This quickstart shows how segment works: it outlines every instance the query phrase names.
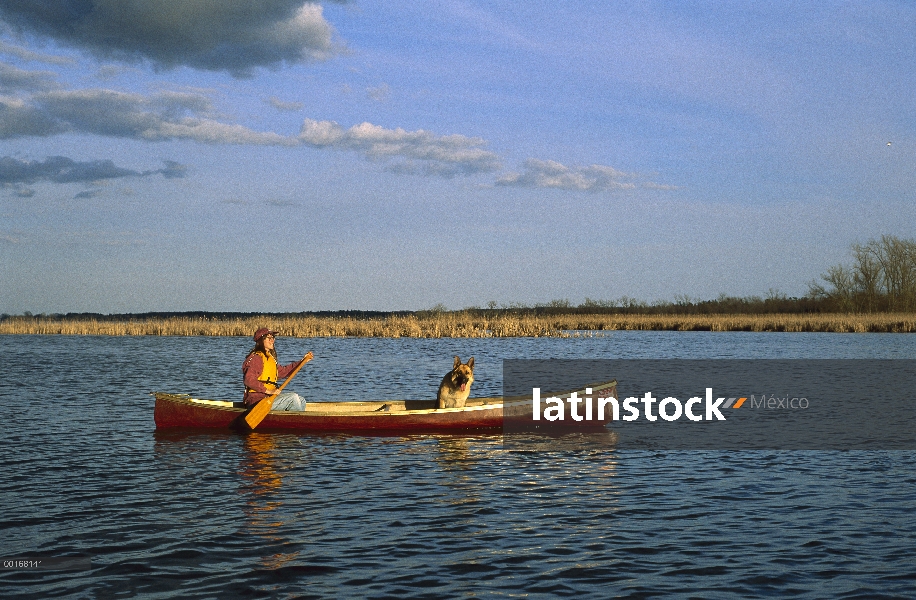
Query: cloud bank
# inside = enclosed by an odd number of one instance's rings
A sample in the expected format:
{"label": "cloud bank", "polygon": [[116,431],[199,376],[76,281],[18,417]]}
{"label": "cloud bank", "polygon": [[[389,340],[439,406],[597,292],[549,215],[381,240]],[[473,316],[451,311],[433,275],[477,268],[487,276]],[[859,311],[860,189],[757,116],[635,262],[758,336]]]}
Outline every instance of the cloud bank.
{"label": "cloud bank", "polygon": [[[256,131],[241,125],[223,122],[212,117],[215,111],[210,98],[200,93],[168,92],[146,95],[103,89],[60,90],[54,89],[20,97],[0,96],[0,139],[27,137],[43,137],[71,132],[148,141],[189,140],[210,144],[281,146],[305,145],[318,148],[335,148],[359,152],[369,159],[387,163],[388,168],[395,171],[449,176],[496,171],[500,168],[499,156],[485,148],[486,142],[482,138],[459,135],[439,135],[423,130],[388,129],[367,122],[345,129],[333,121],[305,120],[298,136],[287,136],[272,132]],[[39,72],[29,72],[10,67],[0,71],[0,84],[18,88],[37,87],[52,82]]]}
{"label": "cloud bank", "polygon": [[205,70],[226,71],[237,77],[250,76],[255,67],[276,67],[282,64],[324,59],[333,53],[332,31],[319,4],[300,0],[150,0],[126,2],[119,0],[47,0],[40,2],[25,0],[10,0],[0,3],[0,17],[15,28],[48,37],[84,50],[100,58],[128,61],[148,60],[158,67],[171,68],[183,65]]}
{"label": "cloud bank", "polygon": [[118,167],[110,160],[102,160],[78,162],[64,156],[51,156],[42,161],[22,160],[7,156],[0,158],[0,185],[33,184],[38,182],[65,183],[81,183],[130,177],[144,177],[158,174],[168,178],[183,178],[186,173],[186,167],[174,161],[164,161],[165,167],[157,170],[139,171]]}
{"label": "cloud bank", "polygon": [[[298,135],[285,135],[268,131],[257,131],[242,125],[221,121],[209,96],[199,92],[166,91],[148,95],[105,89],[60,90],[53,73],[22,70],[0,62],[0,140],[24,137],[45,137],[65,133],[77,133],[149,141],[187,140],[216,145],[301,146],[352,151],[383,165],[391,172],[446,177],[499,172],[502,168],[501,156],[487,148],[486,139],[458,134],[441,135],[425,130],[390,129],[367,122],[345,128],[333,121],[304,119]],[[495,185],[600,192],[620,191],[640,187],[659,190],[676,188],[672,186],[641,180],[639,176],[602,165],[568,166],[554,160],[527,159],[521,172],[510,172],[497,176]],[[286,103],[272,96],[266,101],[280,110],[300,109],[300,103]]]}

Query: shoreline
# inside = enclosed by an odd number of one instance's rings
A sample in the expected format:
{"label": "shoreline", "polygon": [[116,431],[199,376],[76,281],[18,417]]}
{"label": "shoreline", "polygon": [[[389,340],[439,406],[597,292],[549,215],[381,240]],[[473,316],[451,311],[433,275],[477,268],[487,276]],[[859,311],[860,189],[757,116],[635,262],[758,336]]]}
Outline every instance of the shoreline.
{"label": "shoreline", "polygon": [[595,314],[505,315],[485,316],[457,311],[444,313],[373,318],[262,315],[242,318],[195,317],[139,318],[65,318],[41,316],[15,316],[0,321],[0,335],[211,336],[249,336],[257,327],[268,326],[284,337],[484,338],[513,337],[587,337],[615,331],[711,331],[873,333],[916,333],[916,313],[883,313],[861,314],[825,313],[672,315],[668,314]]}

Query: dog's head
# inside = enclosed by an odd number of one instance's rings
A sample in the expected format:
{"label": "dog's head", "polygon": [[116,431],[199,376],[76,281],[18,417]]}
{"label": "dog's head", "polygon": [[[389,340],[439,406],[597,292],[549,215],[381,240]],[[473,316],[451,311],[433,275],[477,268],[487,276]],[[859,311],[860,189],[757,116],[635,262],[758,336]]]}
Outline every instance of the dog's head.
{"label": "dog's head", "polygon": [[473,375],[474,359],[472,356],[466,364],[462,364],[459,356],[455,356],[453,368],[451,375],[451,379],[454,386],[458,389],[463,392],[469,387],[474,380]]}

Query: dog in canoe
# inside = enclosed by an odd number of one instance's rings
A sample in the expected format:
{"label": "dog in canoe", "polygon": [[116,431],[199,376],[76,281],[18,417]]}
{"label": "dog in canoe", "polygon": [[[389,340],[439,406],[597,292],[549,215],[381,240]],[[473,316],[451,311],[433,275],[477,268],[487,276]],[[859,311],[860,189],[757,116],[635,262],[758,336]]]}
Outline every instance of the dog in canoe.
{"label": "dog in canoe", "polygon": [[473,374],[474,358],[470,358],[466,364],[462,363],[459,357],[455,355],[453,369],[443,377],[438,390],[438,408],[463,408],[470,393],[470,387],[474,380]]}

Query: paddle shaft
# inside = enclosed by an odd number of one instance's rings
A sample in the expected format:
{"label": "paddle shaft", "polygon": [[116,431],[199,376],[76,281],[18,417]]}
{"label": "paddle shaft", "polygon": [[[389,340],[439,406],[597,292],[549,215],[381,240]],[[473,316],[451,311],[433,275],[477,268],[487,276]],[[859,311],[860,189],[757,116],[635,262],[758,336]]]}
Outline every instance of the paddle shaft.
{"label": "paddle shaft", "polygon": [[245,415],[244,420],[250,429],[254,430],[260,422],[264,419],[271,409],[274,398],[281,393],[286,386],[293,378],[303,366],[313,358],[312,353],[310,352],[304,356],[302,360],[286,379],[282,385],[270,395],[261,400]]}

